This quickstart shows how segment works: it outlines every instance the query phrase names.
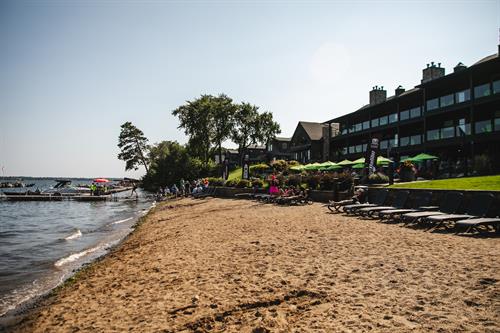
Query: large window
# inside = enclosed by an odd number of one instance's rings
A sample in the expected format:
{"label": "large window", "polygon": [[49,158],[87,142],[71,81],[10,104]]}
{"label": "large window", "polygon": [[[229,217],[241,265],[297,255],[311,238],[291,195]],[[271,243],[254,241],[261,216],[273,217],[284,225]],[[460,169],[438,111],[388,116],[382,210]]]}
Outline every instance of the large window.
{"label": "large window", "polygon": [[485,120],[483,121],[479,121],[475,123],[475,132],[476,134],[487,133],[492,132],[492,121],[490,120]]}
{"label": "large window", "polygon": [[451,138],[455,136],[455,127],[453,126],[448,126],[450,127],[445,127],[441,129],[441,139]]}
{"label": "large window", "polygon": [[490,87],[489,83],[488,83],[474,87],[474,97],[477,98],[485,97],[490,95]]}
{"label": "large window", "polygon": [[366,121],[362,123],[362,126],[363,130],[369,129],[370,127],[370,121]]}
{"label": "large window", "polygon": [[492,87],[493,85],[493,94],[495,94],[500,93],[500,80],[496,80],[498,81],[494,81]]}
{"label": "large window", "polygon": [[400,139],[399,143],[401,147],[408,146],[410,142],[410,138],[408,137],[404,137],[400,138]]}
{"label": "large window", "polygon": [[389,123],[393,123],[398,121],[398,115],[399,114],[395,113],[393,114],[392,114],[388,116],[389,120]]}
{"label": "large window", "polygon": [[410,137],[410,145],[416,145],[421,144],[421,136],[420,134],[418,135],[414,135]]}
{"label": "large window", "polygon": [[421,109],[420,107],[417,107],[410,109],[410,118],[414,118],[422,116],[421,115]]}
{"label": "large window", "polygon": [[451,94],[449,95],[448,95],[440,97],[440,107],[444,107],[449,106],[454,104],[454,96],[455,95]]}
{"label": "large window", "polygon": [[356,145],[355,148],[356,153],[361,153],[362,151],[362,145],[360,144],[361,145]]}
{"label": "large window", "polygon": [[388,147],[388,140],[382,140],[380,143],[380,149],[387,149]]}
{"label": "large window", "polygon": [[380,117],[379,120],[379,125],[382,126],[387,124],[388,122],[388,117],[386,116],[382,116],[384,117]]}
{"label": "large window", "polygon": [[439,108],[439,100],[440,99],[436,98],[427,101],[427,111],[430,111]]}
{"label": "large window", "polygon": [[367,144],[366,143],[362,145],[362,148],[363,152],[366,152],[367,148]]}
{"label": "large window", "polygon": [[456,136],[470,135],[471,133],[471,129],[470,124],[465,122],[465,119],[461,118],[463,119],[460,119],[457,126],[456,127]]}
{"label": "large window", "polygon": [[438,129],[434,129],[436,130],[428,130],[427,133],[427,141],[439,140],[439,134],[440,130]]}
{"label": "large window", "polygon": [[375,118],[377,119],[372,119],[371,122],[371,126],[372,128],[375,127],[379,126],[379,118]]}
{"label": "large window", "polygon": [[400,120],[403,121],[409,119],[409,110],[404,110],[406,111],[402,111],[400,114]]}
{"label": "large window", "polygon": [[495,118],[494,121],[494,130],[496,131],[500,131],[500,118]]}
{"label": "large window", "polygon": [[350,146],[349,149],[349,153],[351,154],[355,153],[355,147],[354,146]]}
{"label": "large window", "polygon": [[347,147],[343,147],[342,150],[342,154],[345,155],[348,153],[348,148]]}
{"label": "large window", "polygon": [[470,100],[470,91],[471,90],[468,89],[455,93],[455,99],[456,103],[462,103]]}

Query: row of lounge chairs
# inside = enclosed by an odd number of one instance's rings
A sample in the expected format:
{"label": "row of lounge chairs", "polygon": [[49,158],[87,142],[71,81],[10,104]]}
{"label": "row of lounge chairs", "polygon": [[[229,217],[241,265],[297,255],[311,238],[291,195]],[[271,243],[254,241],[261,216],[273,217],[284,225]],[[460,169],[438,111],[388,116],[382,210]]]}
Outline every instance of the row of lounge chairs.
{"label": "row of lounge chairs", "polygon": [[243,193],[234,195],[238,198],[243,199],[253,199],[261,202],[268,203],[274,203],[282,205],[301,205],[312,204],[312,202],[309,198],[308,191],[304,194],[285,196],[275,195],[255,193]]}
{"label": "row of lounge chairs", "polygon": [[489,193],[481,193],[473,194],[463,213],[458,213],[463,201],[463,194],[459,192],[448,192],[442,200],[439,206],[429,206],[432,198],[432,193],[426,191],[417,193],[412,199],[412,208],[406,208],[411,195],[407,191],[401,190],[396,192],[392,200],[389,200],[388,189],[383,189],[369,193],[367,203],[352,203],[352,199],[336,202],[331,202],[327,207],[332,212],[344,213],[348,215],[356,215],[366,218],[377,219],[387,222],[401,222],[407,225],[421,225],[430,230],[443,229],[453,229],[459,232],[469,232],[494,231],[500,234],[500,218],[486,217],[494,200],[494,196]]}

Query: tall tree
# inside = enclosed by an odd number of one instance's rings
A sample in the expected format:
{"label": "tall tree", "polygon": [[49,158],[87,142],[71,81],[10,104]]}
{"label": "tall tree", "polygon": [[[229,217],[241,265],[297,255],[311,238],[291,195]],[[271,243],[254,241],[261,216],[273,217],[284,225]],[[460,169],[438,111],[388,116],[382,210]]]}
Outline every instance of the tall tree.
{"label": "tall tree", "polygon": [[212,129],[212,139],[216,146],[218,153],[219,157],[219,161],[222,161],[222,142],[229,138],[230,138],[232,129],[234,124],[234,116],[237,110],[237,106],[233,104],[233,100],[224,94],[220,94],[219,96],[212,98],[212,120],[213,124]]}
{"label": "tall tree", "polygon": [[238,149],[240,153],[240,163],[246,149],[253,144],[263,144],[267,143],[268,139],[281,132],[279,124],[273,121],[272,113],[268,112],[261,114],[258,113],[259,107],[244,102],[239,105],[234,117],[234,126],[232,132],[231,138],[234,143],[238,144]]}
{"label": "tall tree", "polygon": [[118,155],[118,158],[126,162],[125,170],[137,170],[141,163],[145,168],[147,173],[149,172],[148,163],[148,150],[149,152],[148,140],[144,135],[144,133],[130,122],[126,122],[121,125],[121,133],[120,131],[118,146],[121,151]]}

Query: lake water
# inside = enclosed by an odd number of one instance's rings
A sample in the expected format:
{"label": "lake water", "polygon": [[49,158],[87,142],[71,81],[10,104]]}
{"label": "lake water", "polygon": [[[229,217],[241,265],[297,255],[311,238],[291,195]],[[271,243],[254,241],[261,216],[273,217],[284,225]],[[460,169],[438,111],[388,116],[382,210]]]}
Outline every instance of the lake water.
{"label": "lake water", "polygon": [[[139,191],[139,200],[127,200],[130,190],[116,195],[116,200],[98,202],[48,201],[19,202],[0,200],[0,316],[4,315],[22,303],[45,293],[62,282],[83,264],[105,254],[109,247],[115,245],[129,233],[134,223],[152,207],[152,201]],[[29,179],[28,183],[36,183],[32,189],[46,189],[56,184],[53,180],[41,179]],[[90,180],[80,179],[73,179],[73,184],[87,184]],[[21,188],[16,190],[27,191]]]}

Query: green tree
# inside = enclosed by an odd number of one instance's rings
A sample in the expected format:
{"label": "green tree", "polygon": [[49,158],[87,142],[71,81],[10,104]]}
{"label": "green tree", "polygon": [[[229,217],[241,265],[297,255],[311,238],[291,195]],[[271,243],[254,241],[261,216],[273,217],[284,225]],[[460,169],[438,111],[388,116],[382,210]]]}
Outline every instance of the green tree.
{"label": "green tree", "polygon": [[219,157],[219,161],[222,161],[222,142],[230,138],[232,129],[234,125],[234,117],[237,110],[237,105],[233,104],[233,100],[224,94],[220,94],[220,95],[216,97],[212,97],[211,109],[212,115],[212,129],[211,136],[214,143],[216,147]]}
{"label": "green tree", "polygon": [[130,122],[126,122],[121,125],[121,133],[120,131],[118,146],[121,151],[118,155],[118,159],[122,160],[126,162],[125,170],[137,170],[141,163],[145,168],[147,174],[149,170],[148,165],[148,150],[149,152],[148,140],[144,135],[144,133]]}
{"label": "green tree", "polygon": [[268,140],[281,132],[279,124],[273,120],[273,116],[271,112],[258,113],[259,107],[243,102],[238,107],[234,117],[234,124],[231,137],[232,141],[238,145],[238,149],[240,153],[240,162],[244,152],[251,144],[265,144]]}

